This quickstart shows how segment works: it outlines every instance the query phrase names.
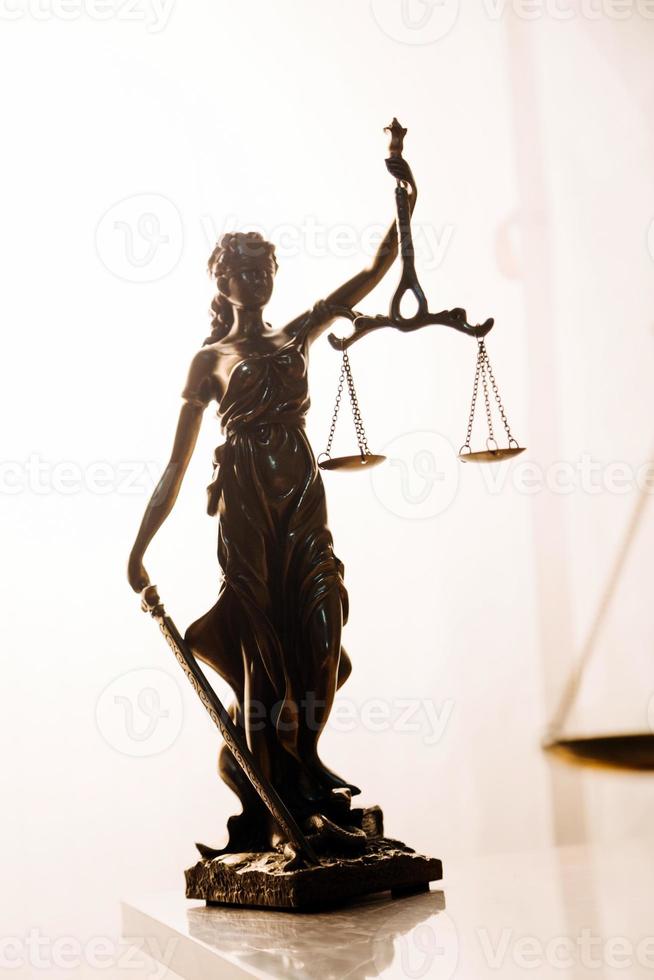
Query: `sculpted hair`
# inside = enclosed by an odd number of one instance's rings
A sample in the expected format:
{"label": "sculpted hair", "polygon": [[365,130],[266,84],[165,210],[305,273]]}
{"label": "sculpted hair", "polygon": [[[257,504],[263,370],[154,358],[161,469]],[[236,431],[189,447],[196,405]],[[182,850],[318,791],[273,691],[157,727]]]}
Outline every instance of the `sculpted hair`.
{"label": "sculpted hair", "polygon": [[204,340],[204,345],[216,343],[228,334],[234,322],[234,313],[232,305],[226,295],[230,275],[242,268],[248,266],[271,263],[276,271],[277,267],[274,246],[256,232],[241,233],[241,231],[224,235],[211,254],[208,261],[208,273],[216,279],[218,290],[211,304],[211,334]]}

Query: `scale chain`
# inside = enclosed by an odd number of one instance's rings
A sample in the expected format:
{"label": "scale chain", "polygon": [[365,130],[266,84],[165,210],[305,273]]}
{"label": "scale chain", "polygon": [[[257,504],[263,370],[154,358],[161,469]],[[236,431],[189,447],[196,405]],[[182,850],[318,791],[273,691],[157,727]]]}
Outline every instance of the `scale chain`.
{"label": "scale chain", "polygon": [[494,435],[490,398],[489,383],[493,393],[510,446],[515,442],[511,432],[507,416],[500,396],[498,386],[489,359],[484,338],[479,338],[478,343],[478,350],[471,403],[465,441],[460,451],[470,450],[470,446],[480,379],[482,380],[489,437],[487,441],[497,444]]}
{"label": "scale chain", "polygon": [[492,417],[488,386],[487,367],[487,354],[483,340],[480,344],[481,371],[487,420],[488,432],[489,433],[487,442],[493,442],[497,446],[494,436]]}
{"label": "scale chain", "polygon": [[461,448],[460,452],[466,449],[470,450],[470,443],[474,419],[480,374],[482,362],[481,347],[481,342],[479,342],[479,350],[476,362],[476,367],[473,385],[473,389],[470,412],[468,422],[465,443]]}
{"label": "scale chain", "polygon": [[343,352],[343,364],[346,376],[353,415],[358,445],[361,455],[369,455],[370,451],[367,442],[366,434],[359,407],[356,393],[348,354],[345,349]]}
{"label": "scale chain", "polygon": [[504,428],[510,444],[513,440],[509,424],[501,398],[499,394],[499,391],[490,363],[483,338],[481,342],[484,349],[486,368],[491,384]]}
{"label": "scale chain", "polygon": [[348,354],[346,350],[343,350],[343,359],[338,384],[336,398],[325,453],[330,456],[334,438],[337,421],[341,405],[345,382],[347,382],[348,392],[351,404],[357,441],[361,456],[370,455],[366,434],[359,407]]}
{"label": "scale chain", "polygon": [[340,372],[334,409],[329,432],[325,453],[329,457],[331,454],[331,449],[333,442],[337,420],[340,408],[345,378],[345,357]]}

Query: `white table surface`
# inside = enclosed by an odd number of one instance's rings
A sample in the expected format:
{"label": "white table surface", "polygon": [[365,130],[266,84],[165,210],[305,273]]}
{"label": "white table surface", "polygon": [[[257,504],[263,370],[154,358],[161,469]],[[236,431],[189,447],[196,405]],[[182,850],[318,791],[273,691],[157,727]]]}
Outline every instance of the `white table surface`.
{"label": "white table surface", "polygon": [[157,958],[186,980],[205,980],[209,977],[314,980],[381,978],[424,978],[468,980],[556,977],[565,980],[584,978],[654,978],[654,838],[605,847],[571,847],[524,854],[494,855],[467,861],[449,861],[442,887],[429,893],[395,901],[384,895],[335,912],[314,915],[206,907],[203,903],[184,899],[182,890],[123,902],[123,935],[146,940],[147,948],[161,951]]}

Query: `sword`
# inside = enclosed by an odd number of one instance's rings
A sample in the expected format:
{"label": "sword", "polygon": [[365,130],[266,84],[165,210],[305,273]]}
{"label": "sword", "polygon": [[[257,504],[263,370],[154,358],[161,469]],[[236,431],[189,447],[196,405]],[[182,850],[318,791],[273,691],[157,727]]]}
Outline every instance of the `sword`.
{"label": "sword", "polygon": [[227,710],[220,701],[192,652],[163,606],[155,586],[149,585],[141,593],[141,608],[157,621],[165,639],[212,720],[219,730],[227,746],[271,815],[297,851],[310,866],[320,864],[317,855],[288,808],[272,784],[261,771],[256,760],[242,738]]}

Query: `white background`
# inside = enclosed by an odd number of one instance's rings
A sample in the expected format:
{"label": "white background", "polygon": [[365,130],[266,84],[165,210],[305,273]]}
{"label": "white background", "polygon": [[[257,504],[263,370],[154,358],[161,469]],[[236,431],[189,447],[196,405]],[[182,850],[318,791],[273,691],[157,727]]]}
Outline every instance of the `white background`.
{"label": "white background", "polygon": [[[339,698],[344,713],[322,739],[324,760],[364,788],[366,802],[383,805],[388,832],[440,857],[540,848],[550,843],[631,836],[652,822],[649,781],[550,768],[538,746],[568,671],[586,636],[637,496],[634,475],[651,454],[654,281],[652,13],[644,5],[531,5],[482,3],[402,6],[398,0],[301,4],[292,0],[91,4],[1,0],[0,35],[3,93],[2,306],[6,351],[3,359],[2,546],[3,937],[115,937],[119,896],[180,886],[196,840],[219,845],[236,802],[214,773],[219,740],[151,621],[125,583],[126,560],[155,476],[166,463],[188,363],[208,332],[206,258],[223,229],[258,227],[277,243],[280,268],[268,319],[280,326],[366,264],[369,236],[392,218],[392,183],[384,168],[385,126],[395,113],[409,130],[405,148],[421,189],[415,223],[421,279],[433,309],[463,305],[473,322],[496,317],[488,347],[515,434],[530,448],[517,462],[492,471],[458,466],[474,372],[474,343],[439,327],[407,337],[382,331],[353,348],[352,361],[371,446],[392,458],[377,477],[328,474],[325,479],[336,550],[345,563],[352,610],[345,640],[355,671]],[[652,692],[651,514],[647,511],[605,624],[573,728],[647,730]],[[210,410],[176,510],[153,544],[145,563],[181,628],[212,605],[218,587],[215,522],[204,514],[204,491],[219,430]],[[309,432],[317,451],[323,448],[337,379],[338,358],[324,339],[313,351]],[[396,282],[395,269],[363,306],[383,312]],[[549,488],[523,484],[527,458],[549,477]],[[592,487],[583,476],[583,458],[594,463]],[[409,701],[413,728],[397,721]],[[434,738],[434,717],[447,723]]]}

